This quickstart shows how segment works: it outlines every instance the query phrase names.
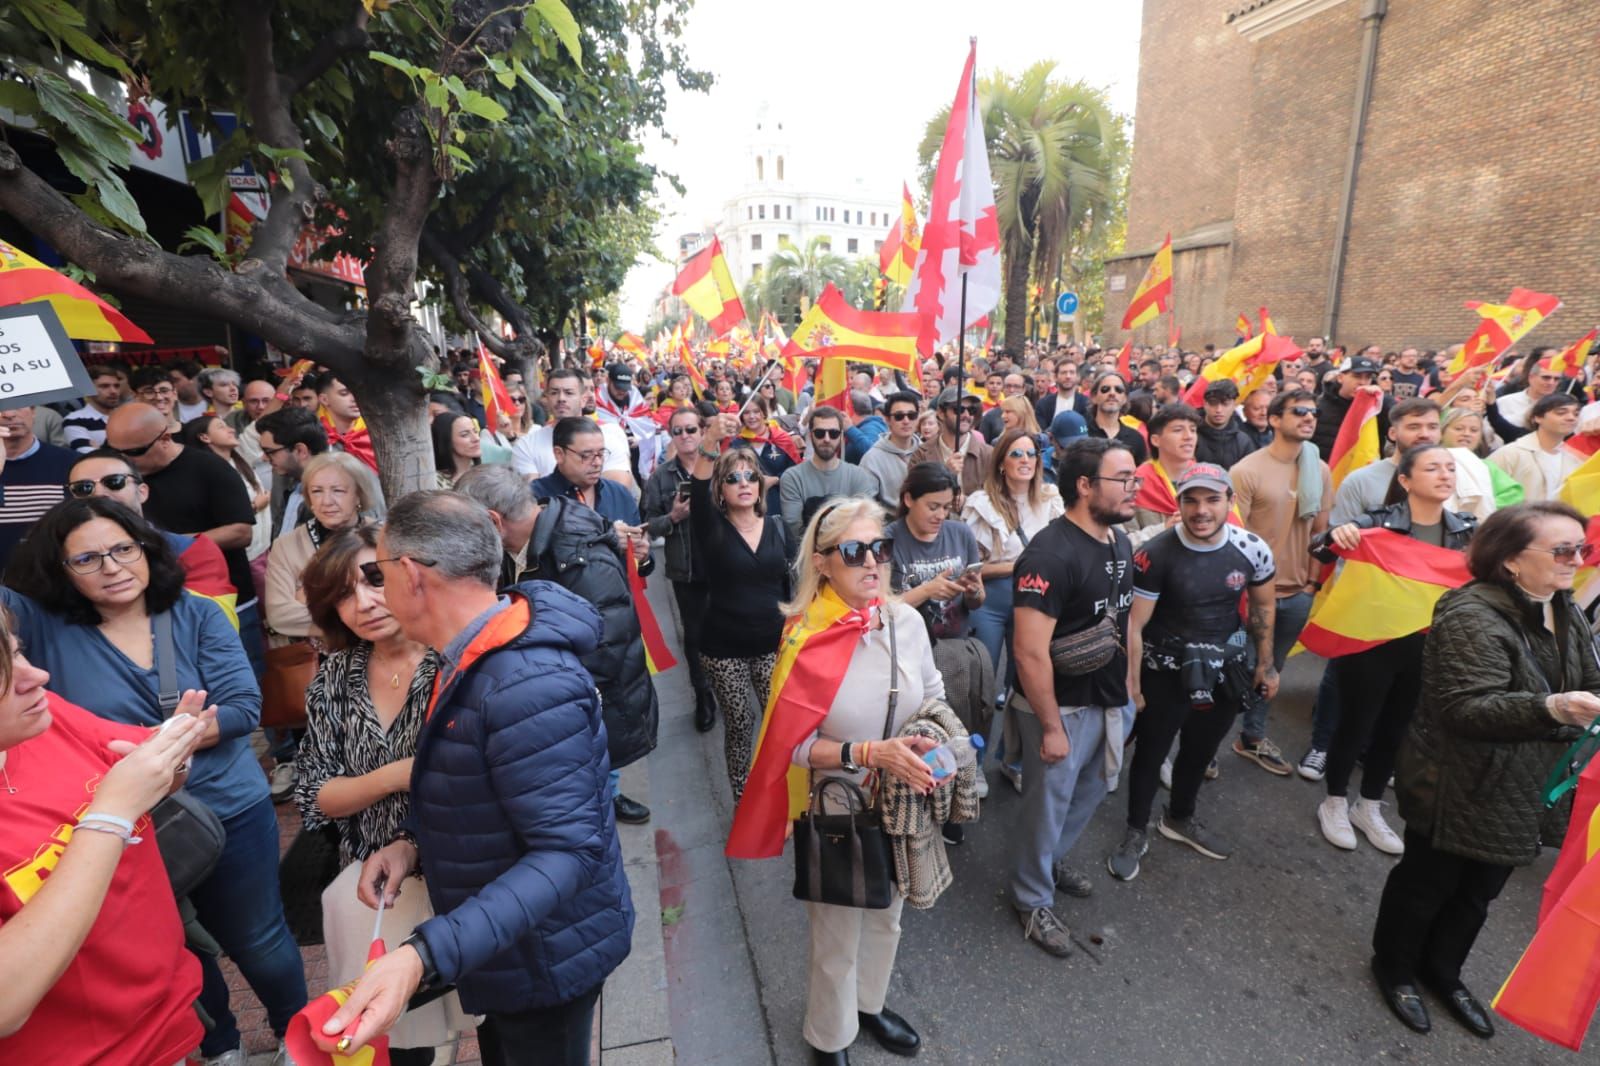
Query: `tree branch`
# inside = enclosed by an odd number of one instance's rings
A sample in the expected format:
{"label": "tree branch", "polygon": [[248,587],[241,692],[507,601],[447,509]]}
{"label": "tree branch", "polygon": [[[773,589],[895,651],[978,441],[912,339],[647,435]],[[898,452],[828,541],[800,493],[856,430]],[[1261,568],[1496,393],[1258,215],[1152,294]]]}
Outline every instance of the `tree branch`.
{"label": "tree branch", "polygon": [[477,313],[468,298],[468,286],[463,276],[460,262],[430,227],[424,227],[420,240],[421,250],[435,261],[442,277],[446,292],[457,315],[483,342],[492,353],[503,358],[511,358],[511,347],[490,328]]}
{"label": "tree branch", "polygon": [[372,262],[367,274],[371,303],[367,347],[369,357],[382,364],[391,361],[394,353],[408,349],[415,324],[411,310],[420,236],[441,182],[434,167],[432,144],[420,108],[412,106],[397,113],[386,148],[395,165],[395,184],[375,244]]}
{"label": "tree branch", "polygon": [[370,17],[364,5],[358,1],[353,5],[352,22],[320,39],[309,55],[285,75],[287,83],[287,95],[292,97],[320,77],[338,58],[349,52],[370,49],[373,42],[367,30]]}

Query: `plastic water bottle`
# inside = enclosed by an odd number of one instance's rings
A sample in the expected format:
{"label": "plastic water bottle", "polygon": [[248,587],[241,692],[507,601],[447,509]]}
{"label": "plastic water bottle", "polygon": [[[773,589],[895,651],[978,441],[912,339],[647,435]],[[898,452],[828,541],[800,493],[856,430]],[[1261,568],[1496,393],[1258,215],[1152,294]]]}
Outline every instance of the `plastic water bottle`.
{"label": "plastic water bottle", "polygon": [[929,765],[936,780],[941,780],[955,773],[962,767],[974,764],[984,746],[984,739],[980,736],[955,736],[944,744],[930,750],[923,755],[923,760]]}

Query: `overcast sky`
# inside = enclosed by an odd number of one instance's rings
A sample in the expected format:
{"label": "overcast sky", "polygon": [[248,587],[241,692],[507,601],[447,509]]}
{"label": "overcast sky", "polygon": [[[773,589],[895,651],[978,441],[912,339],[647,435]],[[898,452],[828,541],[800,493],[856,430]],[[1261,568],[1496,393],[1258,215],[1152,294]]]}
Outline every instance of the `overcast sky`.
{"label": "overcast sky", "polygon": [[[697,0],[689,15],[686,39],[692,64],[715,74],[716,83],[708,94],[670,92],[666,121],[673,143],[650,137],[646,158],[678,176],[687,191],[680,199],[663,179],[657,188],[667,214],[656,237],[665,254],[679,233],[695,230],[718,217],[722,203],[742,187],[743,144],[751,134],[758,107],[764,102],[789,132],[797,174],[832,174],[827,188],[846,188],[859,178],[887,199],[897,198],[902,180],[915,183],[916,149],[927,119],[953,100],[970,36],[978,37],[978,71],[1019,72],[1042,58],[1056,60],[1060,76],[1107,88],[1113,106],[1131,118],[1135,104],[1141,5],[1131,0],[1061,0],[1045,6],[1034,0],[924,0],[916,4],[891,4],[868,0],[816,0],[799,6],[742,0]],[[641,330],[657,292],[673,278],[670,264],[644,259],[631,271],[622,296],[623,328]]]}

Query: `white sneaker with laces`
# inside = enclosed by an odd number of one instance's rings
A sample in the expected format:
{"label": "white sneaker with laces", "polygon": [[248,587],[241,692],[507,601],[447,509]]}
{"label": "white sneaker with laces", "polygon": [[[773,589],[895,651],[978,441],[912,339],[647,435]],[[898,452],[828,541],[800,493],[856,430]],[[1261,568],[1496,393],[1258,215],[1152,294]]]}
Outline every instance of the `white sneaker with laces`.
{"label": "white sneaker with laces", "polygon": [[1350,813],[1346,797],[1329,796],[1322,801],[1317,810],[1319,824],[1323,835],[1333,845],[1344,850],[1354,850],[1357,846],[1357,839],[1351,824]]}
{"label": "white sneaker with laces", "polygon": [[1389,855],[1403,855],[1405,850],[1403,840],[1388,824],[1382,814],[1382,802],[1359,799],[1349,807],[1349,825],[1360,830],[1375,848]]}

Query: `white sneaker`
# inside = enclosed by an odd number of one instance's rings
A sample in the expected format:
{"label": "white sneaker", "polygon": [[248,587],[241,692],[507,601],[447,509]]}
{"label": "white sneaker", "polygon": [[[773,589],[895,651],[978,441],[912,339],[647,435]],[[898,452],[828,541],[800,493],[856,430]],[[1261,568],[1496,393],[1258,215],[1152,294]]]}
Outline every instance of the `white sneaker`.
{"label": "white sneaker", "polygon": [[1389,855],[1404,855],[1403,839],[1390,827],[1383,817],[1381,802],[1359,798],[1349,809],[1348,825],[1360,829],[1374,847]]}
{"label": "white sneaker", "polygon": [[1172,788],[1173,760],[1170,756],[1161,764],[1159,773],[1161,785],[1170,792]]}
{"label": "white sneaker", "polygon": [[1317,809],[1318,819],[1322,833],[1329,843],[1344,850],[1354,850],[1357,846],[1357,839],[1351,824],[1350,813],[1346,797],[1329,797],[1324,799]]}
{"label": "white sneaker", "polygon": [[242,1048],[236,1048],[217,1056],[203,1058],[203,1066],[246,1066],[248,1058]]}
{"label": "white sneaker", "polygon": [[295,762],[278,762],[269,773],[269,789],[274,802],[284,802],[292,796],[296,786],[297,776]]}
{"label": "white sneaker", "polygon": [[999,769],[1002,776],[1010,782],[1017,793],[1022,793],[1023,787],[1022,770],[1018,767],[1014,768],[1002,762]]}

